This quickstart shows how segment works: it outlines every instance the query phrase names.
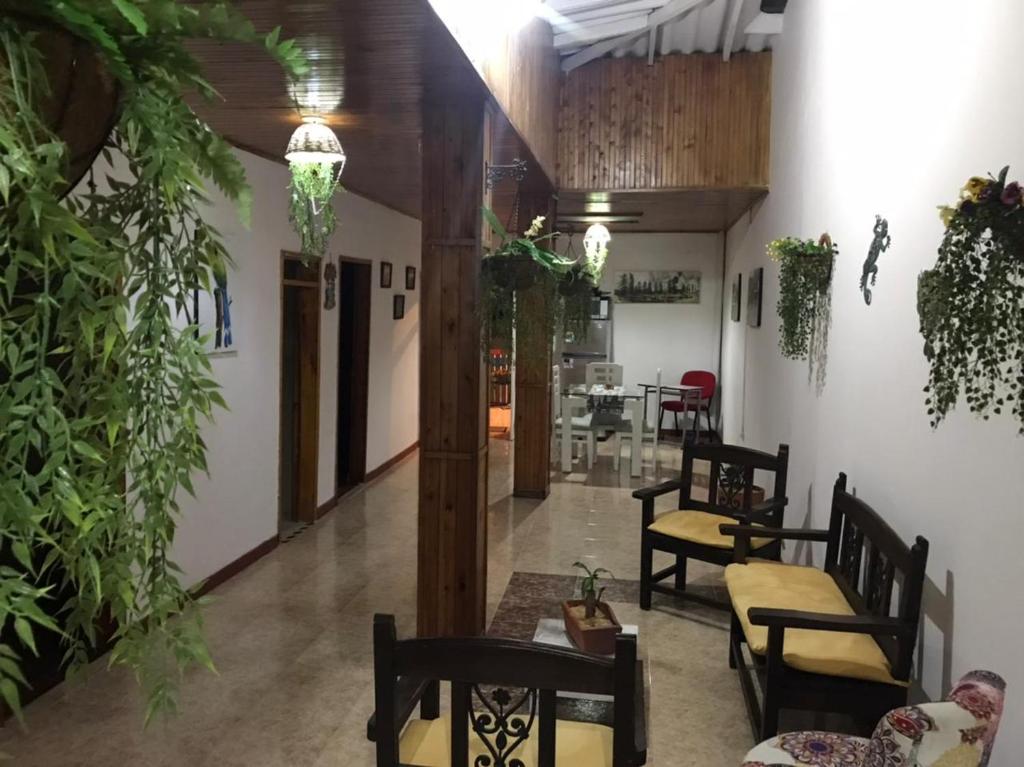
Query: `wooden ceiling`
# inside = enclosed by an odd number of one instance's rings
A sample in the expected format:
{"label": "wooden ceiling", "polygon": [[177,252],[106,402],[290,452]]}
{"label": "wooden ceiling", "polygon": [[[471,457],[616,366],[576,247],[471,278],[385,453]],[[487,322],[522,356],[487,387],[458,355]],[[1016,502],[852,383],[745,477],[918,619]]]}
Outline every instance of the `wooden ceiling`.
{"label": "wooden ceiling", "polygon": [[[225,99],[221,102],[195,105],[202,116],[233,144],[280,163],[291,133],[301,122],[300,112],[321,112],[339,137],[349,159],[341,181],[346,188],[409,215],[420,216],[420,107],[428,26],[438,23],[426,3],[415,0],[307,0],[298,3],[281,0],[237,0],[235,4],[263,33],[282,26],[282,39],[295,38],[310,60],[312,71],[296,88],[291,87],[278,65],[254,46],[201,44],[196,49],[205,65],[206,74]],[[445,30],[434,30],[429,56],[455,58],[459,52]]]}
{"label": "wooden ceiling", "polygon": [[[606,224],[610,230],[617,232],[718,232],[728,229],[748,210],[767,194],[766,188],[740,188],[736,189],[686,189],[666,191],[589,192],[563,191],[559,192],[558,211],[560,221],[566,217],[588,215],[632,216],[636,222],[610,222]],[[589,223],[568,223],[558,225],[561,231],[584,230]]]}

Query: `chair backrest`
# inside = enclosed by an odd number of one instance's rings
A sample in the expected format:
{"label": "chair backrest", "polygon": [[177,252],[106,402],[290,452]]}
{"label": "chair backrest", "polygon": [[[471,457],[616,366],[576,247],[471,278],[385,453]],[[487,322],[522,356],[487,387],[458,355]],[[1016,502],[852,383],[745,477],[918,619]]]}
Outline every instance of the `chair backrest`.
{"label": "chair backrest", "polygon": [[[467,765],[470,730],[488,745],[494,764],[515,764],[516,751],[530,739],[537,739],[538,767],[555,767],[555,704],[557,691],[609,696],[613,697],[613,765],[621,767],[638,763],[635,739],[635,704],[637,677],[635,636],[620,634],[616,640],[614,660],[573,650],[517,640],[483,637],[397,640],[393,615],[376,615],[374,621],[375,713],[373,727],[378,767],[398,767],[400,734],[414,707],[402,693],[420,685],[434,698],[428,702],[429,711],[436,712],[439,704],[438,681],[451,683],[451,737],[452,767]],[[522,717],[514,724],[513,715]]]}
{"label": "chair backrest", "polygon": [[987,767],[1004,705],[1005,681],[996,674],[986,671],[973,671],[963,677],[943,702],[929,703],[895,709],[882,718],[874,732],[868,753],[886,756],[885,765],[913,765],[917,767],[930,767],[941,764],[955,764],[959,767]]}
{"label": "chair backrest", "polygon": [[[774,481],[771,498],[785,499],[787,486],[789,446],[781,443],[775,455],[754,449],[733,445],[697,444],[693,433],[688,433],[684,441],[679,502],[679,509],[701,510],[734,518],[741,522],[747,522],[739,512],[749,511],[754,505],[755,471],[760,470],[774,473]],[[695,500],[693,496],[694,476],[693,465],[696,460],[707,461],[709,465],[707,501]],[[769,521],[773,527],[782,527],[784,508],[780,507],[768,513]]]}
{"label": "chair backrest", "polygon": [[561,366],[557,364],[552,366],[552,382],[551,397],[552,409],[551,418],[552,428],[554,428],[558,418],[561,414]]}
{"label": "chair backrest", "polygon": [[594,385],[602,385],[607,384],[620,387],[623,383],[623,365],[614,363],[594,362],[586,364],[585,383],[588,388]]}
{"label": "chair backrest", "polygon": [[[824,570],[832,576],[853,608],[859,613],[898,618],[907,625],[902,637],[878,636],[876,640],[889,660],[894,678],[905,681],[909,679],[913,652],[917,642],[917,632],[929,545],[925,538],[918,536],[913,546],[908,546],[880,515],[863,501],[846,491],[847,476],[840,472],[834,488]],[[899,601],[897,605],[892,604],[893,589],[898,573],[900,582]]]}
{"label": "chair backrest", "polygon": [[702,388],[701,395],[701,400],[709,401],[714,397],[717,387],[717,379],[715,374],[709,371],[695,370],[684,372],[680,380],[680,384],[684,386],[699,386]]}

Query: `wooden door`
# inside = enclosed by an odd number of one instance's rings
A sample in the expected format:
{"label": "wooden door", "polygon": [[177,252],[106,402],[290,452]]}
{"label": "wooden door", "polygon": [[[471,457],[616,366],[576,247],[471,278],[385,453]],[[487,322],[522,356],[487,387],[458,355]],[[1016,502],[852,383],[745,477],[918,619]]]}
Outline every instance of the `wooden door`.
{"label": "wooden door", "polygon": [[371,263],[342,259],[339,265],[338,310],[339,333],[336,489],[339,494],[365,480],[369,379],[370,315],[372,268]]}
{"label": "wooden door", "polygon": [[282,525],[298,522],[313,522],[316,516],[318,467],[320,298],[319,261],[304,263],[300,256],[286,253],[283,257],[281,354],[280,467],[280,520]]}

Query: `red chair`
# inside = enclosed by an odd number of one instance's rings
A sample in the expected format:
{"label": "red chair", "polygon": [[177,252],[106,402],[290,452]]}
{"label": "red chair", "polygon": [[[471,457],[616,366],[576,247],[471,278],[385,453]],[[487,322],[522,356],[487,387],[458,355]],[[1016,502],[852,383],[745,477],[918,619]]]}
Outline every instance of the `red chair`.
{"label": "red chair", "polygon": [[696,405],[682,397],[678,400],[662,401],[659,422],[659,427],[665,411],[673,412],[675,428],[679,432],[678,415],[696,410],[695,421],[695,426],[698,426],[700,412],[703,411],[706,415],[709,434],[712,430],[710,416],[710,411],[717,385],[717,379],[714,373],[707,371],[685,371],[680,380],[680,386],[700,386],[702,390],[700,396],[700,403]]}

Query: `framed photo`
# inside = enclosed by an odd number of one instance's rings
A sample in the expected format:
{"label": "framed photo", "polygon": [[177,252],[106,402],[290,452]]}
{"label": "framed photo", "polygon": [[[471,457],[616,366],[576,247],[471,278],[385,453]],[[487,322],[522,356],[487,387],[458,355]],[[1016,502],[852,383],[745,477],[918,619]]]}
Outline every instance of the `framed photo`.
{"label": "framed photo", "polygon": [[762,298],[763,276],[763,268],[756,268],[748,278],[747,317],[747,322],[748,326],[756,328],[761,327],[762,313]]}
{"label": "framed photo", "polygon": [[392,274],[393,268],[391,262],[382,261],[380,265],[380,288],[391,288],[392,284]]}
{"label": "framed photo", "polygon": [[741,318],[742,281],[742,274],[738,273],[733,281],[731,288],[731,320],[735,322],[739,322]]}
{"label": "framed photo", "polygon": [[416,280],[416,268],[412,266],[407,266],[405,272],[405,289],[410,291],[415,290]]}
{"label": "framed photo", "polygon": [[393,298],[393,319],[398,320],[403,319],[405,314],[405,294],[396,294]]}
{"label": "framed photo", "polygon": [[615,273],[615,284],[614,295],[616,303],[659,303],[682,304],[699,304],[701,297],[701,273],[697,271],[627,271]]}

